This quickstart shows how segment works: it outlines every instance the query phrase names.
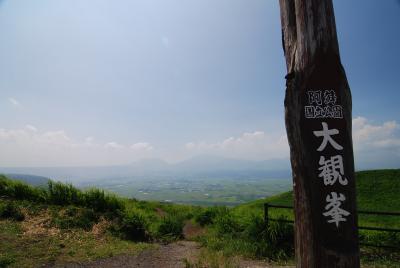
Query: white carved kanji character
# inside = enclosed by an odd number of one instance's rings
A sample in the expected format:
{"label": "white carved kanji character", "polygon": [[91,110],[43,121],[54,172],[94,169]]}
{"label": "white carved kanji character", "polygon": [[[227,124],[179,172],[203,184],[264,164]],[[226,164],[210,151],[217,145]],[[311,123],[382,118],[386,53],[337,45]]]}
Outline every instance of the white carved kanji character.
{"label": "white carved kanji character", "polygon": [[326,202],[328,202],[328,203],[325,207],[326,212],[322,213],[325,217],[332,217],[326,222],[331,223],[335,223],[338,228],[340,224],[338,223],[348,221],[345,217],[350,215],[350,213],[344,209],[340,208],[342,202],[346,200],[345,196],[341,193],[332,192],[331,191],[330,195],[328,194],[326,198]]}
{"label": "white carved kanji character", "polygon": [[325,90],[324,93],[324,104],[327,105],[332,105],[336,104],[337,98],[335,93],[334,90]]}
{"label": "white carved kanji character", "polygon": [[317,90],[319,91],[308,91],[309,103],[311,105],[315,103],[317,105],[322,105],[322,95],[321,91]]}
{"label": "white carved kanji character", "polygon": [[320,131],[313,131],[314,135],[317,137],[323,137],[323,140],[317,151],[321,151],[324,150],[328,143],[328,142],[337,150],[341,150],[344,148],[343,147],[334,141],[331,136],[339,134],[339,130],[335,129],[328,129],[328,125],[326,122],[322,122],[323,129]]}
{"label": "white carved kanji character", "polygon": [[319,166],[320,173],[318,176],[324,179],[324,184],[327,185],[332,185],[338,180],[341,185],[346,185],[348,184],[348,180],[344,177],[344,174],[343,159],[341,155],[338,155],[334,156],[330,157],[332,158],[326,160],[324,156],[321,156],[319,162],[320,168]]}

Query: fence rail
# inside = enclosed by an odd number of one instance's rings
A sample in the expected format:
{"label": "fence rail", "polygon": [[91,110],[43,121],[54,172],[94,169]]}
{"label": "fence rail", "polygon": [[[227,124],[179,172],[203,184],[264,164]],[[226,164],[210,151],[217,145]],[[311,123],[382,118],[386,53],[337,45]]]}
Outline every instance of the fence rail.
{"label": "fence rail", "polygon": [[[268,225],[269,221],[283,222],[288,223],[293,223],[295,222],[292,220],[280,219],[269,218],[269,208],[289,209],[293,209],[294,207],[293,206],[279,205],[275,205],[267,203],[264,203],[264,220],[267,225]],[[358,210],[357,213],[360,214],[372,215],[391,216],[399,216],[400,218],[400,212],[390,212],[376,211]],[[358,229],[363,230],[369,230],[383,232],[389,232],[400,233],[400,229],[392,228],[373,227],[369,226],[358,226]],[[360,245],[387,248],[394,248],[398,249],[399,247],[383,245],[378,245],[366,243],[360,243]]]}

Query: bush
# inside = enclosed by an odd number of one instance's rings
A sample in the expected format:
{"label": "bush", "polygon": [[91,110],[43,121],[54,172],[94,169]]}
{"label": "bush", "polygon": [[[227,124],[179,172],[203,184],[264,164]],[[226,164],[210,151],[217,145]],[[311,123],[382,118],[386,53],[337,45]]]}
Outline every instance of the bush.
{"label": "bush", "polygon": [[5,175],[0,175],[0,195],[21,200],[40,201],[45,201],[47,198],[47,193],[44,189],[33,187],[25,183],[8,179]]}
{"label": "bush", "polygon": [[15,262],[15,258],[11,256],[5,255],[0,255],[0,268],[4,268],[8,267]]}
{"label": "bush", "polygon": [[122,219],[122,222],[119,228],[119,231],[122,232],[127,239],[138,241],[143,241],[148,239],[148,234],[147,230],[148,226],[148,223],[145,216],[139,212],[137,211],[130,211],[125,213]]}
{"label": "bush", "polygon": [[103,190],[102,190],[94,188],[83,193],[83,200],[84,206],[92,208],[100,212],[117,212],[118,210],[122,210],[124,207],[124,203],[119,199],[115,196],[111,195],[106,195]]}
{"label": "bush", "polygon": [[23,221],[25,218],[25,216],[19,207],[18,207],[12,202],[7,202],[3,204],[0,204],[0,218],[9,219],[11,219],[17,221]]}
{"label": "bush", "polygon": [[184,224],[183,219],[177,216],[168,215],[161,220],[161,222],[158,227],[157,233],[159,237],[160,238],[166,240],[176,240],[182,237],[183,233],[182,234]]}
{"label": "bush", "polygon": [[222,213],[216,216],[214,226],[217,233],[221,235],[227,235],[225,234],[233,235],[237,234],[237,233],[242,231],[241,227],[238,222],[234,217],[228,210],[226,213]]}
{"label": "bush", "polygon": [[[294,253],[294,229],[293,224],[282,222],[275,221],[271,222],[266,226],[262,218],[258,217],[259,218],[255,218],[247,229],[247,238],[254,242],[256,250],[255,254],[258,256],[267,257],[273,260],[282,260],[290,258]],[[280,220],[287,220],[283,217],[279,217]]]}
{"label": "bush", "polygon": [[214,218],[215,218],[217,214],[217,210],[214,208],[208,208],[198,213],[195,217],[195,221],[201,225],[202,226],[210,225],[214,222]]}
{"label": "bush", "polygon": [[264,220],[261,216],[253,215],[251,215],[249,224],[246,227],[244,231],[244,236],[248,239],[252,241],[257,241],[261,239],[259,238],[266,238],[267,236],[266,231],[267,233],[267,226]]}
{"label": "bush", "polygon": [[400,247],[400,233],[392,232],[381,232],[366,230],[360,230],[359,233],[359,239],[360,243],[371,244],[393,247]]}
{"label": "bush", "polygon": [[272,260],[285,260],[293,256],[294,250],[294,232],[292,224],[277,222],[272,222],[267,226],[261,216],[253,215],[247,219],[246,223],[239,223],[240,219],[236,218],[227,209],[224,213],[220,212],[217,216],[213,225],[213,229],[206,235],[200,238],[200,242],[205,246],[214,251],[221,251],[225,254],[230,255],[240,255],[253,258],[254,257],[262,258],[266,257]]}
{"label": "bush", "polygon": [[48,186],[49,198],[52,203],[58,205],[69,205],[73,204],[75,205],[82,204],[82,195],[81,191],[76,188],[71,184],[64,184],[60,182],[49,181]]}
{"label": "bush", "polygon": [[8,189],[10,182],[10,181],[6,176],[2,175],[0,175],[0,195],[8,196]]}
{"label": "bush", "polygon": [[71,206],[62,211],[54,211],[52,217],[52,224],[62,229],[81,228],[85,230],[90,230],[94,224],[98,222],[99,217],[92,209],[73,207],[75,206]]}
{"label": "bush", "polygon": [[65,184],[60,182],[48,181],[48,190],[38,187],[34,187],[22,182],[11,180],[4,175],[0,175],[0,195],[17,199],[33,201],[64,206],[69,205],[82,206],[93,209],[99,212],[106,212],[110,213],[114,216],[124,209],[124,203],[117,197],[113,195],[107,194],[102,190],[94,188],[84,192],[78,189],[71,184]]}

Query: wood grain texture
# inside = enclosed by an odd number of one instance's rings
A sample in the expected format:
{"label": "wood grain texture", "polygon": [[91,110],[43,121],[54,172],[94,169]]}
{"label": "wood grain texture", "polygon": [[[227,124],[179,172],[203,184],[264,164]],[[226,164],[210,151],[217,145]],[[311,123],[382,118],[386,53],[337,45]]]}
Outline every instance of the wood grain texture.
{"label": "wood grain texture", "polygon": [[[282,42],[287,66],[285,106],[285,121],[290,148],[295,200],[295,243],[297,267],[305,268],[354,267],[359,267],[359,255],[355,187],[354,164],[352,140],[351,94],[344,69],[341,64],[335,24],[333,5],[331,0],[280,0],[282,35]],[[341,154],[344,160],[344,170],[349,183],[345,187],[337,186],[330,188],[321,186],[321,180],[318,176],[318,154],[315,149],[315,143],[312,139],[312,130],[317,130],[322,121],[326,121],[330,126],[340,130],[340,143],[345,148]],[[319,89],[333,89],[338,97],[338,102],[343,108],[343,119],[322,119],[306,120],[304,114],[305,96],[308,90]],[[327,191],[340,191],[346,195],[345,209],[352,214],[338,229],[327,225],[321,213],[324,207],[323,201]],[[329,151],[330,156],[336,152]]]}

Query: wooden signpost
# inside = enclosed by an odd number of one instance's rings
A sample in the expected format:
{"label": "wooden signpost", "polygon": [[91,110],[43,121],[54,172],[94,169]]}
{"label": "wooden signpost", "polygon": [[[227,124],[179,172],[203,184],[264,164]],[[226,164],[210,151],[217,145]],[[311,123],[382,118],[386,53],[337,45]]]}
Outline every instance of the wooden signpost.
{"label": "wooden signpost", "polygon": [[283,47],[287,66],[285,108],[285,117],[287,133],[290,147],[295,199],[295,245],[297,268],[359,267],[359,256],[354,165],[352,141],[351,93],[340,59],[332,0],[280,0]]}

